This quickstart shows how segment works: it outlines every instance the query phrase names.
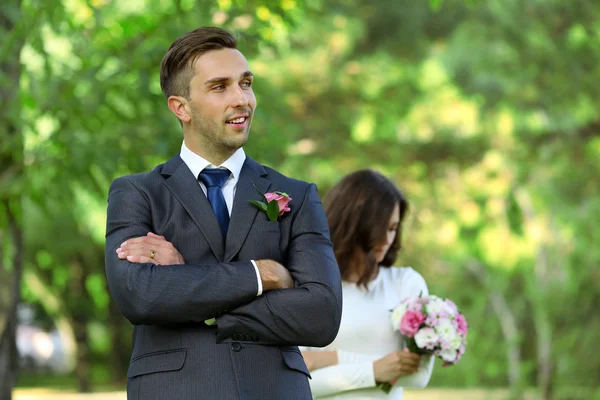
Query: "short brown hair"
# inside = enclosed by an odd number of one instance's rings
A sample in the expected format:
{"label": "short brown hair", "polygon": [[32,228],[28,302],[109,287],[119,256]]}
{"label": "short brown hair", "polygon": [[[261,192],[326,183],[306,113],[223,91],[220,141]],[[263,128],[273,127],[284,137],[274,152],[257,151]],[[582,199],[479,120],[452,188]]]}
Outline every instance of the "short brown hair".
{"label": "short brown hair", "polygon": [[[359,272],[358,285],[362,285],[366,288],[377,267],[390,267],[395,263],[398,253],[401,248],[401,226],[408,209],[408,202],[397,187],[383,175],[373,170],[365,169],[357,171],[346,176],[331,189],[324,199],[324,208],[327,216],[336,257],[343,280],[347,280],[351,274]],[[381,263],[377,263],[373,250],[384,241],[389,221],[396,204],[399,204],[400,218],[395,239]]]}
{"label": "short brown hair", "polygon": [[208,51],[226,48],[236,49],[237,42],[234,36],[230,33],[218,27],[201,27],[185,34],[174,41],[162,59],[160,73],[160,82],[162,91],[166,98],[168,98],[173,95],[189,98],[190,89],[189,84],[193,76],[193,64],[196,59]]}

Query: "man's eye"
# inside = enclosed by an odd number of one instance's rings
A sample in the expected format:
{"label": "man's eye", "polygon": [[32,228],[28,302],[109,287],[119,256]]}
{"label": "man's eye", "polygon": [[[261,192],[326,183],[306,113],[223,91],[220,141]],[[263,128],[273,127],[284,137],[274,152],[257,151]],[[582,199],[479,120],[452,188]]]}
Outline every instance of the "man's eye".
{"label": "man's eye", "polygon": [[243,83],[242,81],[242,86],[245,87],[250,87],[252,86],[252,82],[250,81],[244,81]]}
{"label": "man's eye", "polygon": [[224,89],[224,85],[217,85],[213,87],[213,90],[220,90]]}

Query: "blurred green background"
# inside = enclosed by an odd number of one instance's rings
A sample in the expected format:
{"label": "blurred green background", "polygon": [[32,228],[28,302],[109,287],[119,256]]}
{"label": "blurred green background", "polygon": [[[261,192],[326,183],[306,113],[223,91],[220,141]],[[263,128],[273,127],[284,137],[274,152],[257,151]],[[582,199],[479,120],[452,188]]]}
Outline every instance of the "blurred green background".
{"label": "blurred green background", "polygon": [[408,197],[412,208],[405,229],[405,250],[397,264],[412,266],[424,275],[432,293],[453,298],[463,309],[470,324],[468,352],[458,366],[435,368],[430,388],[505,388],[512,398],[520,398],[524,391],[545,399],[588,399],[600,396],[600,312],[600,1],[590,0],[217,0],[3,0],[0,11],[0,400],[9,399],[16,368],[11,360],[16,336],[20,344],[18,386],[74,389],[84,391],[123,389],[130,350],[131,328],[109,297],[104,274],[104,242],[106,198],[110,181],[120,175],[149,170],[179,151],[183,135],[159,88],[159,63],[174,38],[201,25],[217,25],[234,31],[255,75],[258,107],[246,152],[255,159],[294,177],[318,183],[321,196],[346,173],[361,168],[375,168],[393,179]]}

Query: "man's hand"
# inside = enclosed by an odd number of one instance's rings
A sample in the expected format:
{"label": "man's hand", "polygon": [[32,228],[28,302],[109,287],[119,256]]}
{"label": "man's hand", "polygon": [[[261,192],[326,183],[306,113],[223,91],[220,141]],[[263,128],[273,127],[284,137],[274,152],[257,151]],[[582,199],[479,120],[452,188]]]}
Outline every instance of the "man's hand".
{"label": "man's hand", "polygon": [[259,271],[263,287],[263,291],[278,289],[290,288],[294,288],[294,282],[288,270],[279,263],[273,260],[268,259],[266,260],[257,260],[256,264]]}
{"label": "man's hand", "polygon": [[126,259],[131,262],[138,263],[153,263],[156,265],[167,265],[184,264],[185,262],[182,256],[176,248],[162,236],[150,232],[144,237],[140,237],[129,239],[120,246],[117,250],[118,257],[121,259]]}
{"label": "man's hand", "polygon": [[414,374],[418,369],[420,364],[421,356],[418,354],[407,351],[395,351],[374,362],[374,370],[375,380],[379,382],[387,382],[391,383],[395,382],[398,378]]}

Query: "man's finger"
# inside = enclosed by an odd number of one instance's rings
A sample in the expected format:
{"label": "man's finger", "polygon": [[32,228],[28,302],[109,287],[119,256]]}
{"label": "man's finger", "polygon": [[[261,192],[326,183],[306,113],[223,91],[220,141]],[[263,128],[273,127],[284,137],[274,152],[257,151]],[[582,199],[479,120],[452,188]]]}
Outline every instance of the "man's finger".
{"label": "man's finger", "polygon": [[151,232],[148,232],[147,236],[152,237],[158,238],[164,241],[166,241],[166,238],[163,236],[155,234]]}
{"label": "man's finger", "polygon": [[161,248],[165,249],[169,247],[168,242],[164,241],[160,239],[155,238],[144,242],[128,242],[120,247],[121,250],[130,250],[145,249],[149,251],[154,250],[156,251]]}
{"label": "man's finger", "polygon": [[159,265],[158,261],[154,260],[149,257],[141,256],[130,255],[126,257],[128,261],[135,263],[152,263],[156,265]]}
{"label": "man's finger", "polygon": [[133,244],[147,243],[149,244],[158,245],[164,243],[164,240],[161,239],[157,237],[146,236],[142,236],[142,237],[131,238],[126,240],[126,241],[121,244],[121,247],[125,246],[129,246]]}
{"label": "man's finger", "polygon": [[[151,254],[153,250],[149,250],[145,247],[140,247],[131,249],[133,248],[122,249],[118,254],[119,258],[122,259],[128,258],[129,256],[140,257],[146,258],[152,260]],[[155,260],[159,256],[159,252],[156,250],[154,250],[155,254]],[[143,262],[149,262],[148,260]],[[138,260],[134,262],[139,262]]]}

